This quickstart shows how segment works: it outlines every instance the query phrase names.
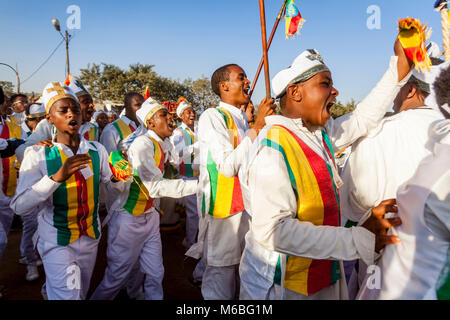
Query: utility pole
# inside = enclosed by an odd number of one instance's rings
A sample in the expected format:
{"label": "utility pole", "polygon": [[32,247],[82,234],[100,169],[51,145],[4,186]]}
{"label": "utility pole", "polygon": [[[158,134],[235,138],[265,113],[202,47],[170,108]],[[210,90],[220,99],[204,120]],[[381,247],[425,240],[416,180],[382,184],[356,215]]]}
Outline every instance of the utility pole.
{"label": "utility pole", "polygon": [[20,93],[20,81],[19,76],[17,62],[16,64],[16,69],[15,67],[16,77],[16,92],[19,93]]}
{"label": "utility pole", "polygon": [[66,76],[70,74],[70,70],[69,55],[69,35],[67,29],[65,32],[66,49],[66,60],[67,70],[67,74]]}

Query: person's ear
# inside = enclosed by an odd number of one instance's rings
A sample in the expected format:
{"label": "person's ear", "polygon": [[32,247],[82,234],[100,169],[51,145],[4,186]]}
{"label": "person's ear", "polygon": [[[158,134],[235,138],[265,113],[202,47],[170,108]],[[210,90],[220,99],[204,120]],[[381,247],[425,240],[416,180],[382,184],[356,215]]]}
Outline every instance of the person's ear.
{"label": "person's ear", "polygon": [[303,96],[301,88],[302,87],[296,84],[297,85],[292,85],[287,88],[286,93],[288,98],[297,102],[303,101],[302,100],[302,96]]}
{"label": "person's ear", "polygon": [[52,118],[51,114],[46,114],[46,118],[48,122],[48,123],[53,125],[54,124],[53,117]]}
{"label": "person's ear", "polygon": [[409,99],[413,98],[417,92],[417,87],[415,85],[411,85],[406,98]]}
{"label": "person's ear", "polygon": [[219,84],[219,88],[220,92],[225,92],[229,91],[229,85],[228,81],[221,81]]}

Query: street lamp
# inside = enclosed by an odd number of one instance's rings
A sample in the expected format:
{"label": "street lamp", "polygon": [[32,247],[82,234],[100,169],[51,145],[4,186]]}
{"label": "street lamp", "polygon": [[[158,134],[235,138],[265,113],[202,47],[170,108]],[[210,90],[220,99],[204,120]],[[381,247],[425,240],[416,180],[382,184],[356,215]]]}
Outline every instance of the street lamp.
{"label": "street lamp", "polygon": [[67,74],[70,74],[69,54],[69,43],[71,35],[70,36],[67,30],[65,30],[65,36],[61,33],[61,29],[60,24],[58,19],[54,18],[52,19],[52,23],[55,28],[60,34],[65,41],[66,45],[66,60]]}
{"label": "street lamp", "polygon": [[0,63],[0,65],[3,65],[8,67],[15,72],[16,76],[16,90],[18,94],[20,91],[20,81],[19,74],[17,70],[17,63],[16,65],[16,69],[15,69],[11,66],[5,63]]}

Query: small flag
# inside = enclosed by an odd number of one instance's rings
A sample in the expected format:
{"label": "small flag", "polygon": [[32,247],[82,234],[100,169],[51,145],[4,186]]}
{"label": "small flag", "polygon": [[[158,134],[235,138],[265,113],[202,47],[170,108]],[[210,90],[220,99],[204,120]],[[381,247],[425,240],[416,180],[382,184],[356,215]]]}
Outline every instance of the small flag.
{"label": "small flag", "polygon": [[307,21],[302,18],[302,17],[300,13],[293,0],[287,0],[285,17],[286,31],[285,30],[286,35],[286,39],[289,38],[294,38],[295,33],[299,34],[300,30],[305,22]]}
{"label": "small flag", "polygon": [[69,86],[72,80],[72,76],[73,75],[69,74],[64,82],[65,85]]}
{"label": "small flag", "polygon": [[425,42],[430,36],[432,32],[427,32],[427,26],[422,26],[420,20],[409,18],[398,20],[399,25],[398,27],[399,33],[398,38],[401,44],[404,49],[406,54],[410,60],[414,62],[416,69],[424,73],[424,69],[430,71],[431,61],[429,57],[425,46]]}
{"label": "small flag", "polygon": [[182,101],[186,101],[188,100],[184,97],[182,96],[178,98],[177,103],[177,107]]}
{"label": "small flag", "polygon": [[145,99],[146,101],[150,96],[150,94],[149,90],[148,85],[147,85],[145,90],[143,94],[143,96]]}
{"label": "small flag", "polygon": [[122,181],[126,181],[133,175],[133,171],[127,159],[125,159],[123,154],[122,151],[115,151],[110,154],[110,155],[108,160],[109,166],[114,177],[118,180]]}

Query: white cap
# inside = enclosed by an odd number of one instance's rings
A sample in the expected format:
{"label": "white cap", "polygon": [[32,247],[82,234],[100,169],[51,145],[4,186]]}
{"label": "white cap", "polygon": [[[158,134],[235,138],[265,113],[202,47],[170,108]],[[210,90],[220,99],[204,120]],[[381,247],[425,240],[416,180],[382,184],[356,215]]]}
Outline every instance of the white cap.
{"label": "white cap", "polygon": [[305,81],[311,78],[315,75],[321,72],[330,71],[324,63],[322,58],[319,54],[315,49],[308,49],[300,54],[293,62],[291,66],[277,73],[272,80],[272,88],[276,98],[278,98],[283,95],[287,87],[291,84],[300,82]]}
{"label": "white cap", "polygon": [[166,107],[159,102],[155,100],[151,97],[149,97],[142,105],[140,109],[136,112],[138,119],[144,124],[145,128],[147,124],[146,125],[147,120],[151,119],[158,111],[163,109],[167,109]]}
{"label": "white cap", "polygon": [[441,54],[441,51],[437,43],[431,41],[429,45],[426,47],[428,47],[427,52],[430,58],[432,57],[435,58],[440,58]]}
{"label": "white cap", "polygon": [[72,80],[69,86],[71,89],[75,94],[78,98],[79,97],[90,93],[87,90],[79,80],[74,80],[73,82]]}
{"label": "white cap", "polygon": [[35,103],[29,106],[29,113],[27,117],[27,119],[30,119],[37,118],[45,116],[46,112],[45,107],[43,104],[39,104]]}
{"label": "white cap", "polygon": [[79,102],[76,96],[72,90],[62,82],[49,82],[45,87],[42,94],[42,98],[47,112],[48,113],[54,103],[59,100],[64,98],[68,98],[72,99],[78,103]]}
{"label": "white cap", "polygon": [[181,118],[181,115],[184,111],[185,110],[190,107],[192,107],[191,103],[188,102],[184,100],[184,101],[181,102],[177,108],[176,112],[179,118],[180,116]]}

